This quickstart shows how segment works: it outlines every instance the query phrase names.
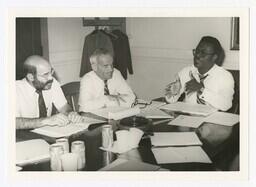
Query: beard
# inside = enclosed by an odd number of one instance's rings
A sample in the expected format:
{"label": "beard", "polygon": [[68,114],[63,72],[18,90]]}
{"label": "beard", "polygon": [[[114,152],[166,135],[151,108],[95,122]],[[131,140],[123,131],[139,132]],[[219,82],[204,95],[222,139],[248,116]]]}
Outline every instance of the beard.
{"label": "beard", "polygon": [[48,80],[48,81],[44,83],[40,81],[36,78],[32,83],[33,83],[34,87],[38,90],[46,90],[50,89],[52,85],[53,79],[52,80]]}

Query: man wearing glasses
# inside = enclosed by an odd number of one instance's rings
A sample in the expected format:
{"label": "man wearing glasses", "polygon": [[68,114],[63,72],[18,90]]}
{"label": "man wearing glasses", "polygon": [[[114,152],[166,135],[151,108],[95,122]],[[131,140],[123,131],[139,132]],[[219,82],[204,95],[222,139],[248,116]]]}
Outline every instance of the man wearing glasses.
{"label": "man wearing glasses", "polygon": [[166,94],[165,92],[166,99],[169,103],[176,102],[183,93],[185,93],[185,102],[203,104],[209,105],[215,108],[220,110],[225,111],[232,107],[232,102],[234,91],[234,80],[231,74],[226,70],[218,65],[224,60],[224,51],[219,42],[216,38],[209,36],[203,36],[195,50],[193,48],[194,63],[192,66],[186,67],[179,72],[177,76],[175,81],[166,86]]}
{"label": "man wearing glasses", "polygon": [[[66,125],[70,122],[79,122],[82,118],[74,112],[71,112],[71,108],[68,104],[60,86],[60,85],[53,76],[54,71],[47,60],[39,56],[34,55],[27,58],[24,63],[24,69],[26,74],[25,78],[16,81],[16,129],[28,129],[40,127],[46,125],[57,125],[61,126]],[[59,113],[51,116],[52,110],[52,104],[56,107]]]}

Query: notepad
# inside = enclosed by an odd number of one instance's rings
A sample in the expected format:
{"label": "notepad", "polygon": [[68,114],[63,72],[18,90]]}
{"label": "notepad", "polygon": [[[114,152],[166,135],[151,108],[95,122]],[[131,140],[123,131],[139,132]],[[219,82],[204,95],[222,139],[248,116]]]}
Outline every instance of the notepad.
{"label": "notepad", "polygon": [[212,163],[212,162],[208,156],[200,146],[191,146],[187,147],[164,147],[152,148],[152,151],[158,164],[175,163]]}
{"label": "notepad", "polygon": [[194,128],[198,128],[204,121],[205,117],[197,116],[192,116],[180,115],[173,120],[168,123],[168,125],[182,126]]}
{"label": "notepad", "polygon": [[49,152],[49,145],[45,140],[41,139],[32,139],[34,140],[29,140],[21,142],[17,142],[16,145],[16,164],[20,166],[21,166],[33,163],[37,163],[42,161],[49,160],[50,157]]}
{"label": "notepad", "polygon": [[166,110],[181,112],[192,114],[206,116],[213,113],[217,111],[217,109],[211,107],[206,105],[196,104],[187,103],[183,102],[175,102],[177,103],[173,103],[162,106],[159,108]]}
{"label": "notepad", "polygon": [[218,112],[214,113],[208,116],[204,119],[204,122],[212,123],[226,126],[232,126],[238,123],[239,121],[239,115],[225,112]]}
{"label": "notepad", "polygon": [[100,169],[99,171],[156,171],[160,169],[160,166],[150,164],[143,162],[131,160],[121,159],[123,158],[119,158],[113,162],[109,165],[105,167]]}
{"label": "notepad", "polygon": [[100,116],[107,119],[112,119],[117,120],[128,117],[136,115],[140,113],[140,109],[137,107],[132,108],[124,107],[106,107],[108,108],[103,108],[91,111],[91,113],[96,114],[94,115]]}
{"label": "notepad", "polygon": [[202,143],[198,137],[195,132],[158,132],[160,133],[155,133],[153,134],[155,135],[150,137],[151,141],[151,144],[154,146],[176,146],[195,145],[202,145]]}
{"label": "notepad", "polygon": [[43,135],[55,138],[65,137],[72,136],[70,135],[75,134],[85,130],[89,128],[87,127],[91,124],[85,123],[78,123],[74,124],[70,124],[66,126],[63,127],[59,126],[46,126],[34,129],[30,131],[32,132]]}

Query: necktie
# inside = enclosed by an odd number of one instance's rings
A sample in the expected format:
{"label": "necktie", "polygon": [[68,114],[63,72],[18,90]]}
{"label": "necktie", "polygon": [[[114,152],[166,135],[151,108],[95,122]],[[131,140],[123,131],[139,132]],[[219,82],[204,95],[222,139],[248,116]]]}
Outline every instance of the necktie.
{"label": "necktie", "polygon": [[108,87],[107,80],[104,80],[104,95],[109,95],[110,94],[109,91]]}
{"label": "necktie", "polygon": [[46,117],[47,117],[47,111],[43,96],[42,91],[43,90],[36,90],[36,94],[37,92],[39,96],[38,99],[39,114],[39,118]]}
{"label": "necktie", "polygon": [[[200,97],[200,96],[202,93],[200,89],[198,92],[197,90],[197,103],[200,104],[205,104],[205,100],[201,98]],[[200,83],[203,84],[204,84],[204,81],[208,75],[208,74],[204,76],[200,74],[199,73]]]}

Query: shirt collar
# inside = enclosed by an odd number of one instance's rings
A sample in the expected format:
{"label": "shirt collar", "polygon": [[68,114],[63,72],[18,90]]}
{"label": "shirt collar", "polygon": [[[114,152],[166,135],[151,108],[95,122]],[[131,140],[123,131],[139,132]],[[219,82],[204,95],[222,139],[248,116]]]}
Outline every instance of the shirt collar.
{"label": "shirt collar", "polygon": [[[93,70],[93,73],[97,80],[103,84],[104,84],[104,80],[102,80]],[[109,83],[113,78],[114,75],[115,69],[112,76],[112,78],[108,79],[107,82]]]}
{"label": "shirt collar", "polygon": [[[203,74],[203,76],[210,75],[214,72],[217,67],[217,66],[215,63],[212,68],[207,71],[207,72]],[[196,70],[194,70],[199,76],[200,74],[198,70],[194,65],[193,68],[194,69]]]}
{"label": "shirt collar", "polygon": [[36,92],[35,86],[34,88],[31,84],[30,85],[26,78],[23,78],[23,80],[25,84],[27,87],[27,88],[30,92],[28,93],[32,93]]}

